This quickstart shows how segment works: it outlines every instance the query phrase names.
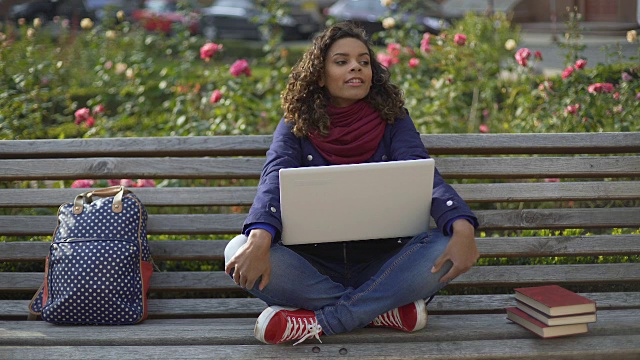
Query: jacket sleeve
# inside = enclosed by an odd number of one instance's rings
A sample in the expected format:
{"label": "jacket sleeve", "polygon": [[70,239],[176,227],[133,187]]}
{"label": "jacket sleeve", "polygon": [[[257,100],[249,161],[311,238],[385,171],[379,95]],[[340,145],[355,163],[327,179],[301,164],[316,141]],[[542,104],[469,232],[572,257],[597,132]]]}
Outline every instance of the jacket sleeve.
{"label": "jacket sleeve", "polygon": [[291,127],[281,120],[274,133],[272,143],[266,155],[266,160],[261,175],[256,196],[242,229],[243,234],[252,224],[259,223],[266,223],[274,227],[277,231],[272,241],[275,243],[279,240],[282,229],[282,225],[280,209],[279,170],[285,168],[300,167],[302,160],[301,141],[291,131]]}
{"label": "jacket sleeve", "polygon": [[[446,183],[436,168],[434,180],[433,194],[431,214],[438,228],[445,233],[447,232],[446,225],[451,222],[454,218],[459,217],[466,218],[472,222],[474,228],[478,228],[478,222],[477,218],[466,203],[450,185]],[[390,152],[392,160],[401,160],[424,159],[429,158],[428,153],[412,120],[408,114],[406,116],[395,121],[391,130]]]}

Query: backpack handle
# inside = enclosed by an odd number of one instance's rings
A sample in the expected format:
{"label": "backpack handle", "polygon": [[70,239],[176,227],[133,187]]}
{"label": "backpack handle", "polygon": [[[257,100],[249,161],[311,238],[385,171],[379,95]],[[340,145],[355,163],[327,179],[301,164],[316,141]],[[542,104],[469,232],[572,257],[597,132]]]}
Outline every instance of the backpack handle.
{"label": "backpack handle", "polygon": [[80,194],[75,198],[74,202],[73,213],[77,215],[82,213],[84,204],[92,204],[94,196],[99,197],[109,197],[113,196],[114,198],[112,206],[112,211],[119,214],[122,210],[122,199],[125,194],[128,194],[132,192],[123,186],[113,186],[105,188],[87,192]]}

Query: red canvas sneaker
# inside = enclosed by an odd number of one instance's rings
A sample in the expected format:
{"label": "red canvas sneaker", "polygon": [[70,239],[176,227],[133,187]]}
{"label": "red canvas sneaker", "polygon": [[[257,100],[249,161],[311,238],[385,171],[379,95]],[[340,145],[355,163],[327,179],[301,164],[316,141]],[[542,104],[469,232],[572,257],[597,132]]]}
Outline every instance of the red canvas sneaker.
{"label": "red canvas sneaker", "polygon": [[258,318],[254,330],[254,334],[257,339],[268,344],[278,344],[293,340],[299,340],[294,345],[302,342],[310,337],[315,337],[321,342],[319,336],[322,335],[322,328],[317,322],[314,312],[308,310],[275,306],[271,306],[264,310]]}
{"label": "red canvas sneaker", "polygon": [[372,327],[388,327],[407,332],[411,332],[425,328],[427,321],[427,314],[426,305],[424,300],[419,300],[412,303],[404,305],[398,308],[393,309],[377,317],[368,325]]}

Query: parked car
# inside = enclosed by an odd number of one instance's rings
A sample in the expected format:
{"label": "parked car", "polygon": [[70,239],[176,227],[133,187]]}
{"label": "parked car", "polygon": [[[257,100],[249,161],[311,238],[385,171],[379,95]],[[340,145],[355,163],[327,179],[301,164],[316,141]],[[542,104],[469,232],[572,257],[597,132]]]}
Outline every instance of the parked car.
{"label": "parked car", "polygon": [[196,10],[195,2],[191,7],[191,10],[184,10],[178,9],[178,4],[179,0],[145,0],[141,8],[133,10],[132,17],[133,21],[139,22],[146,30],[151,31],[160,32],[168,35],[173,33],[175,29],[175,25],[180,24],[186,26],[192,35],[199,34],[200,30],[199,21],[200,15]]}
{"label": "parked car", "polygon": [[[383,30],[382,19],[392,14],[397,13],[398,9],[393,6],[389,8],[382,5],[380,0],[339,0],[326,9],[326,15],[334,18],[340,21],[353,21],[359,25],[370,35]],[[422,8],[419,13],[409,14],[404,14],[401,18],[407,21],[414,21],[421,27],[423,31],[437,34],[442,30],[450,26],[447,20],[442,16],[442,12],[439,4],[434,1],[420,1]]]}
{"label": "parked car", "polygon": [[[260,24],[264,24],[267,15],[261,11],[256,1],[248,0],[215,0],[211,6],[202,9],[201,26],[202,34],[210,40],[221,39],[234,39],[265,40],[259,28]],[[304,39],[309,38],[321,29],[322,23],[321,15],[304,9],[300,4],[287,2],[283,5],[288,7],[288,15],[279,18],[279,24],[284,31],[284,40]]]}
{"label": "parked car", "polygon": [[125,14],[130,14],[135,5],[135,1],[117,0],[34,0],[29,2],[15,5],[11,7],[8,15],[9,19],[16,21],[22,18],[29,21],[39,18],[44,21],[48,21],[56,17],[66,18],[72,20],[76,20],[84,18],[90,18],[94,20],[102,20],[107,14],[108,9],[125,11]]}
{"label": "parked car", "polygon": [[24,19],[28,21],[32,21],[36,18],[40,18],[42,20],[51,20],[55,15],[55,11],[58,1],[52,0],[36,0],[30,2],[13,5],[10,9],[8,15],[9,19],[13,20]]}

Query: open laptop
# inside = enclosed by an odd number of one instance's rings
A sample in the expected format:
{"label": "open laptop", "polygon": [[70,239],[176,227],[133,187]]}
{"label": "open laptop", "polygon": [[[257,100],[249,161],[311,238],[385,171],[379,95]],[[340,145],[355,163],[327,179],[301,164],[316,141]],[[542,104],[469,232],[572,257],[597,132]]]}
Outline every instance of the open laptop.
{"label": "open laptop", "polygon": [[414,236],[429,229],[430,214],[435,166],[433,159],[422,159],[388,162],[281,169],[279,172],[282,225],[282,242],[286,245],[292,245]]}

